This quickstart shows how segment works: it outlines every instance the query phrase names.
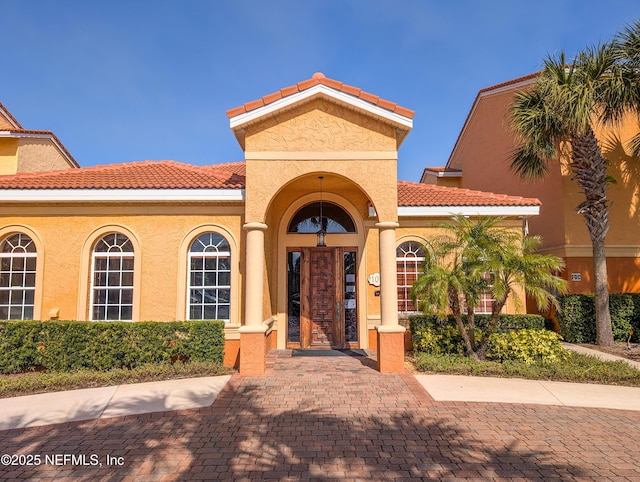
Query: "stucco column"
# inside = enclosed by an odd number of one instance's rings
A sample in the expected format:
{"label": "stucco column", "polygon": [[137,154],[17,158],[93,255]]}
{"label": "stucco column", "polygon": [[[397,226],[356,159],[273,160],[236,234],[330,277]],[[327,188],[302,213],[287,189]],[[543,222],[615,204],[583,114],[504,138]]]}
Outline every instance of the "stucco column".
{"label": "stucco column", "polygon": [[243,228],[247,231],[246,240],[246,261],[244,307],[245,316],[243,325],[239,328],[240,336],[240,373],[244,375],[264,375],[266,364],[266,333],[267,327],[263,322],[264,276],[264,233],[268,226],[262,223],[253,222],[245,224]]}
{"label": "stucco column", "polygon": [[378,349],[378,368],[380,372],[402,373],[404,369],[404,336],[405,328],[398,325],[396,248],[396,235],[395,230],[399,225],[394,222],[382,222],[375,225],[379,230],[380,293],[381,325],[377,327]]}

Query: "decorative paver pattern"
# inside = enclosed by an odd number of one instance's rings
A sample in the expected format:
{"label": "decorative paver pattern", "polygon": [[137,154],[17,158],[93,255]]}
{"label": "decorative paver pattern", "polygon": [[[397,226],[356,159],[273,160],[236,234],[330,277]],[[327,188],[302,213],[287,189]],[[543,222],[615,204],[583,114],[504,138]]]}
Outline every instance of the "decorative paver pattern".
{"label": "decorative paver pattern", "polygon": [[[102,466],[83,466],[78,463],[0,466],[0,480],[297,480],[450,480],[463,481],[512,480],[580,480],[639,480],[640,468],[640,412],[534,405],[434,402],[411,374],[378,374],[372,357],[354,356],[294,357],[290,351],[270,352],[266,375],[258,378],[234,375],[210,408],[159,413],[0,432],[0,454],[84,455],[89,463],[96,457]],[[113,464],[107,467],[107,455]]]}

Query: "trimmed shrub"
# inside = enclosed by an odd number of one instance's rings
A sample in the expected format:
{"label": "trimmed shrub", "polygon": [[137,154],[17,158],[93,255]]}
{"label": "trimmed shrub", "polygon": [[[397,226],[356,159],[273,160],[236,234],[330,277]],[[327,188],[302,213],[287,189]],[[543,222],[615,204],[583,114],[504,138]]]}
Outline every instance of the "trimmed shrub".
{"label": "trimmed shrub", "polygon": [[[596,339],[594,294],[589,294],[559,296],[560,310],[557,316],[560,333],[566,341],[574,343],[595,343]],[[631,340],[635,342],[640,341],[640,294],[633,293],[610,294],[610,310],[614,340],[619,341],[627,341],[630,331],[634,331]]]}
{"label": "trimmed shrub", "polygon": [[506,333],[493,333],[489,338],[487,345],[487,358],[493,360],[504,362],[505,361],[520,361],[529,365],[537,361],[554,362],[558,362],[566,360],[569,352],[561,345],[561,336],[552,331],[536,329],[523,329]]}
{"label": "trimmed shrub", "polygon": [[[434,315],[413,315],[409,317],[410,328],[414,350],[434,354],[464,354],[464,342],[455,322],[455,318],[451,315],[441,321]],[[494,333],[501,333],[524,329],[534,329],[539,330],[544,329],[544,318],[538,315],[515,315],[501,314]],[[481,337],[481,330],[486,327],[490,319],[490,315],[475,315],[476,338]],[[466,322],[466,316],[463,316],[462,320]]]}
{"label": "trimmed shrub", "polygon": [[224,335],[224,323],[219,321],[145,322],[90,322],[68,321],[0,321],[0,373],[17,373],[42,369],[58,371],[72,371],[81,369],[108,370],[115,368],[134,368],[145,364],[172,363],[179,361],[223,361]]}
{"label": "trimmed shrub", "polygon": [[412,331],[412,340],[414,351],[440,355],[449,354],[464,354],[464,343],[461,335],[457,327],[447,324],[440,326],[427,326],[416,331]]}

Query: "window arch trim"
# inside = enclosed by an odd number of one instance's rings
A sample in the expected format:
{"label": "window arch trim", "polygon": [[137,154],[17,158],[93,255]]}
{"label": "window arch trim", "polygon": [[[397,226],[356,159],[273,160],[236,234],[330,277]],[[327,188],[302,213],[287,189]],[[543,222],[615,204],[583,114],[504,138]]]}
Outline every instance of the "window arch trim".
{"label": "window arch trim", "polygon": [[398,304],[398,312],[404,315],[418,313],[419,310],[410,296],[410,291],[413,284],[420,274],[423,263],[430,257],[427,249],[425,240],[415,237],[409,238],[403,238],[397,241],[396,252],[396,266],[397,282]]}
{"label": "window arch trim", "polygon": [[31,318],[38,321],[41,317],[43,274],[44,270],[43,267],[45,252],[44,247],[37,232],[25,225],[17,225],[10,225],[0,228],[0,246],[7,239],[16,234],[22,234],[28,236],[31,240],[35,249],[34,255],[29,254],[28,258],[35,257],[35,279],[33,293],[33,309]]}
{"label": "window arch trim", "polygon": [[18,320],[33,319],[36,286],[37,252],[33,241],[26,233],[18,232],[5,236],[0,242],[0,319],[7,320],[14,319]]}
{"label": "window arch trim", "polygon": [[240,260],[237,236],[227,227],[217,224],[210,223],[196,226],[186,233],[180,244],[178,262],[178,278],[176,312],[176,319],[187,319],[189,314],[190,264],[190,250],[193,242],[200,236],[209,232],[214,232],[225,238],[228,244],[230,259],[230,296],[229,319],[225,328],[240,326],[239,315],[240,311],[239,300],[239,266]]}
{"label": "window arch trim", "polygon": [[96,229],[86,238],[82,248],[81,266],[80,273],[79,288],[78,292],[82,294],[78,298],[77,319],[88,320],[92,319],[91,291],[92,287],[93,263],[93,250],[97,242],[106,235],[117,232],[127,237],[131,243],[134,254],[133,285],[132,317],[131,321],[140,321],[141,270],[142,250],[138,238],[131,229],[123,225],[115,224],[101,226]]}
{"label": "window arch trim", "polygon": [[91,265],[90,321],[133,321],[133,297],[135,274],[135,259],[136,255],[129,237],[117,230],[103,235],[95,241],[92,252]]}
{"label": "window arch trim", "polygon": [[188,251],[187,308],[186,315],[188,320],[217,319],[230,322],[231,300],[231,281],[232,259],[229,243],[225,236],[216,231],[207,231],[200,234],[190,242]]}

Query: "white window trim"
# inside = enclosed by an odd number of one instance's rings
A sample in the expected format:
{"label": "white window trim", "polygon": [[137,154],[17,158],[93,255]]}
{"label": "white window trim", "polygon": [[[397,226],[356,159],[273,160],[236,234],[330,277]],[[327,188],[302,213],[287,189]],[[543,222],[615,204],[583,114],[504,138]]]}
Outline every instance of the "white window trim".
{"label": "white window trim", "polygon": [[[134,268],[132,271],[134,279],[135,279],[135,251],[118,251],[96,252],[95,246],[110,234],[119,234],[126,237],[131,244],[131,239],[126,235],[119,232],[115,233],[108,233],[102,236],[97,240],[92,252],[91,261],[90,303],[89,308],[89,321],[95,321],[108,322],[113,321],[132,322],[134,314],[133,311],[135,301],[134,296],[134,291],[135,281],[130,286],[123,286],[120,278],[120,284],[116,286],[95,286],[96,262],[97,258],[109,259],[118,257],[122,258],[129,257],[134,259]],[[118,320],[98,319],[94,319],[95,297],[95,292],[99,289],[119,289],[121,294],[123,289],[130,289],[132,298],[131,305],[119,303],[115,304],[105,303],[105,316],[106,310],[109,306],[118,306],[120,314],[123,306],[131,306],[131,314],[132,318],[129,320],[124,320],[120,318]],[[122,268],[119,275],[122,275]],[[107,269],[107,276],[110,272]]]}
{"label": "white window trim", "polygon": [[[404,263],[403,279],[404,277],[406,280],[406,263],[407,259],[406,255],[402,257],[396,256],[396,277],[398,274],[397,265],[400,260]],[[420,248],[424,250],[424,248],[419,241],[411,240],[405,240],[396,246],[396,250],[405,244],[410,243],[414,243]],[[413,311],[398,311],[398,313],[402,315],[406,315],[419,314],[420,312],[418,309]],[[426,256],[418,257],[420,256],[416,256],[412,258],[412,264],[414,259],[416,263],[422,263],[426,260]],[[404,288],[408,287],[408,285],[398,285],[398,288]],[[402,300],[398,299],[398,302],[402,302],[406,305],[407,300]],[[416,270],[416,274],[419,275],[419,270]]]}
{"label": "white window trim", "polygon": [[[193,245],[202,235],[214,233],[222,237],[230,247],[228,238],[224,235],[216,231],[206,231],[199,234],[192,240],[188,247],[186,299],[185,308],[186,306],[186,320],[199,320],[203,318],[191,318],[191,289],[227,289],[229,292],[229,300],[228,304],[229,310],[229,314],[228,318],[218,318],[228,324],[231,318],[232,300],[232,286],[233,270],[231,249],[224,251],[204,251],[192,252],[191,249]],[[229,275],[230,285],[215,285],[192,286],[191,281],[193,271],[191,262],[193,258],[223,258],[225,257],[229,259]],[[216,302],[216,311],[218,311],[219,304]]]}
{"label": "white window trim", "polygon": [[[33,286],[25,286],[23,282],[22,286],[12,285],[11,280],[13,272],[11,270],[6,273],[9,275],[9,285],[6,287],[0,287],[0,291],[8,291],[10,294],[10,301],[5,305],[8,310],[6,320],[15,319],[10,316],[12,308],[20,307],[21,313],[20,320],[35,318],[35,295],[37,279],[37,260],[38,252],[17,251],[15,249],[9,253],[4,253],[0,252],[0,259],[6,258],[11,260],[18,257],[23,258],[36,258],[36,268],[33,272],[34,276],[34,282]],[[27,304],[24,301],[24,296],[21,304],[15,304],[11,302],[13,298],[11,295],[12,292],[17,290],[28,291],[33,291],[33,303]],[[31,306],[32,312],[32,316],[28,318],[25,318],[25,308],[27,308]],[[17,234],[28,237],[31,244],[35,244],[32,237],[24,233],[18,232]],[[26,265],[20,274],[27,275]],[[1,241],[4,243],[12,236],[8,236]]]}

